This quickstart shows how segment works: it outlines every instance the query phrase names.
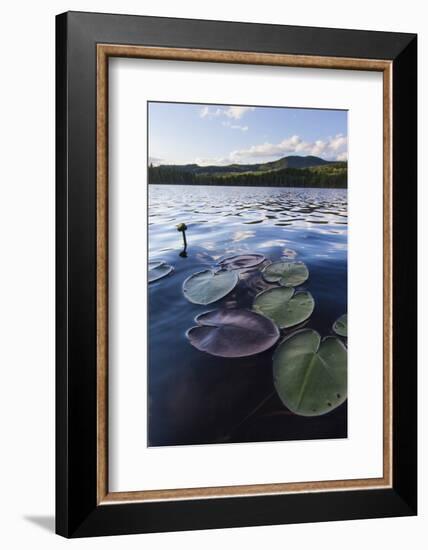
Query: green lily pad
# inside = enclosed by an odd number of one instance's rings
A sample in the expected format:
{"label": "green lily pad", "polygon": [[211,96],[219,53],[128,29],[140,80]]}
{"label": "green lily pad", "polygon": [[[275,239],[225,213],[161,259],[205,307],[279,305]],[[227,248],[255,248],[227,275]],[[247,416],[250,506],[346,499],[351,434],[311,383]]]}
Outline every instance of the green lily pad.
{"label": "green lily pad", "polygon": [[309,275],[308,269],[304,263],[299,261],[278,261],[266,266],[263,270],[263,275],[266,281],[271,282],[277,282],[283,286],[288,287],[292,287],[299,286],[308,279]]}
{"label": "green lily pad", "polygon": [[273,346],[279,338],[279,330],[269,319],[252,311],[241,309],[218,309],[198,315],[195,320],[199,325],[188,329],[186,335],[192,345],[199,350],[219,357],[244,357],[263,352]]}
{"label": "green lily pad", "polygon": [[162,278],[166,276],[171,273],[174,269],[173,267],[167,264],[161,260],[149,260],[148,265],[148,282],[150,283]]}
{"label": "green lily pad", "polygon": [[322,340],[320,336],[316,331],[309,329],[304,329],[293,334],[281,342],[275,351],[273,358],[273,368],[274,386],[281,400],[287,408],[296,414],[304,416],[317,416],[325,414],[333,410],[343,403],[347,397],[347,351],[345,346],[338,338],[329,336]]}
{"label": "green lily pad", "polygon": [[257,295],[253,304],[253,309],[269,318],[277,324],[281,328],[288,328],[301,323],[310,317],[314,309],[314,300],[312,296],[308,291],[296,292],[290,287],[279,287],[266,290]]}
{"label": "green lily pad", "polygon": [[207,305],[219,300],[231,292],[238,282],[239,278],[237,272],[225,270],[221,271],[206,270],[196,273],[187,278],[183,284],[183,294],[191,303],[202,305]]}
{"label": "green lily pad", "polygon": [[343,337],[347,337],[347,314],[344,314],[338,318],[333,325],[333,329],[338,335]]}
{"label": "green lily pad", "polygon": [[225,258],[218,263],[221,267],[234,270],[235,269],[246,269],[254,267],[261,264],[265,260],[265,256],[262,254],[255,253],[251,254],[246,254],[230,256]]}

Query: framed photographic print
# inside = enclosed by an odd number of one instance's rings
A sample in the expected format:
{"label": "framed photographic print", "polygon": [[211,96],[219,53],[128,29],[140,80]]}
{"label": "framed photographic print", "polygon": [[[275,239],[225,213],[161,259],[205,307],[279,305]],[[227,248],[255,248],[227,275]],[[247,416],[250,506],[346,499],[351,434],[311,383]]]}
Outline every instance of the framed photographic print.
{"label": "framed photographic print", "polygon": [[57,18],[57,533],[71,537],[412,515],[417,511],[416,436],[416,35],[406,34],[69,12]]}

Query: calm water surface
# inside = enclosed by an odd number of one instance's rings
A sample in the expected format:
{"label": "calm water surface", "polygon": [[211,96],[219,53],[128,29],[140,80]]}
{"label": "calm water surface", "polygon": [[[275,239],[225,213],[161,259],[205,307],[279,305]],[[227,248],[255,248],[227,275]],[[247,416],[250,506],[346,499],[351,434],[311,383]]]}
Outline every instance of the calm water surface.
{"label": "calm water surface", "polygon": [[[327,415],[309,418],[297,416],[286,409],[274,392],[272,377],[272,349],[253,357],[233,359],[218,358],[196,350],[188,342],[185,335],[199,313],[224,306],[250,307],[257,290],[257,273],[246,273],[233,292],[217,303],[205,307],[192,304],[184,298],[181,289],[184,280],[191,274],[214,265],[224,256],[250,252],[260,252],[273,261],[285,258],[305,261],[311,277],[299,289],[309,289],[315,300],[315,311],[304,327],[316,329],[323,336],[330,334],[333,322],[347,310],[347,191],[332,189],[262,188],[150,185],[149,190],[149,259],[162,259],[176,268],[172,274],[149,285],[149,446],[347,437],[347,402]],[[187,225],[187,257],[181,257],[182,237],[175,226],[182,221]]]}

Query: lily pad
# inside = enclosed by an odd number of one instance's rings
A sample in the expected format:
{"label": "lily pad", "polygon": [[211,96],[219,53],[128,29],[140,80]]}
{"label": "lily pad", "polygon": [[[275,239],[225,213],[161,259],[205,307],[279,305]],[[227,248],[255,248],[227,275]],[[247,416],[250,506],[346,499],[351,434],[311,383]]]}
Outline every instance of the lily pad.
{"label": "lily pad", "polygon": [[236,255],[225,258],[218,263],[221,267],[233,270],[236,269],[246,269],[254,267],[261,264],[265,260],[265,256],[261,254],[256,253],[252,254],[248,254]]}
{"label": "lily pad", "polygon": [[199,325],[189,329],[186,335],[192,345],[199,350],[216,356],[233,358],[250,356],[265,351],[274,345],[279,337],[279,330],[269,319],[252,311],[241,309],[218,309],[198,315],[195,320]]}
{"label": "lily pad", "polygon": [[338,338],[329,336],[322,340],[320,336],[316,331],[309,329],[304,329],[293,334],[281,342],[275,351],[273,358],[273,368],[274,386],[281,400],[287,408],[296,414],[304,416],[317,416],[325,414],[333,410],[343,403],[347,397],[347,351],[345,346]]}
{"label": "lily pad", "polygon": [[148,265],[148,282],[150,283],[162,278],[166,276],[171,273],[174,269],[173,267],[167,264],[161,260],[149,260]]}
{"label": "lily pad", "polygon": [[310,317],[314,309],[314,300],[312,296],[308,291],[296,292],[290,287],[279,287],[266,290],[257,295],[253,304],[253,309],[269,318],[277,324],[281,328],[288,328],[301,323]]}
{"label": "lily pad", "polygon": [[333,329],[338,335],[343,337],[347,337],[347,314],[344,314],[338,318],[333,325]]}
{"label": "lily pad", "polygon": [[304,263],[299,261],[278,261],[266,266],[263,270],[263,275],[267,282],[277,282],[283,286],[290,287],[288,286],[294,287],[300,285],[308,279],[309,275],[308,269]]}
{"label": "lily pad", "polygon": [[221,271],[206,270],[196,273],[187,278],[183,284],[183,294],[191,303],[202,305],[207,305],[219,300],[228,294],[236,285],[239,279],[238,275],[233,271]]}

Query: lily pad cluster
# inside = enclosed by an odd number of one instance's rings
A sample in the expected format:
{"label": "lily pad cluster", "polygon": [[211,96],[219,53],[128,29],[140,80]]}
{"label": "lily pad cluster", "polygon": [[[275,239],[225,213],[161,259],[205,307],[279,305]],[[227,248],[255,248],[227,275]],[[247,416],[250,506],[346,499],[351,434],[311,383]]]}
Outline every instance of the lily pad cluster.
{"label": "lily pad cluster", "polygon": [[[194,273],[185,279],[182,289],[184,297],[193,304],[207,306],[220,301],[232,293],[240,282],[256,294],[250,307],[240,307],[233,294],[233,307],[227,307],[230,301],[226,300],[216,309],[200,313],[195,319],[196,324],[187,331],[186,335],[191,345],[200,351],[215,356],[230,358],[246,357],[267,351],[279,342],[273,354],[273,384],[282,403],[295,414],[305,416],[318,416],[328,413],[343,403],[347,397],[347,348],[340,338],[330,335],[323,338],[314,330],[301,327],[310,319],[315,307],[315,301],[311,293],[305,288],[300,288],[309,278],[309,270],[303,262],[288,258],[269,263],[262,254],[249,253],[222,258],[215,266]],[[149,283],[168,274],[174,269],[163,261],[149,262]],[[334,322],[331,329],[342,338],[347,338],[347,317],[345,313]]]}
{"label": "lily pad cluster", "polygon": [[[187,332],[190,343],[198,349],[214,355],[224,355],[226,347],[229,357],[241,357],[251,355],[267,349],[275,343],[270,340],[270,335],[284,329],[298,325],[309,319],[314,309],[315,303],[311,293],[305,290],[295,291],[295,287],[308,279],[309,273],[305,263],[298,261],[282,261],[266,264],[266,258],[261,254],[244,254],[227,257],[220,260],[215,268],[199,271],[188,277],[183,284],[183,294],[192,304],[209,305],[224,298],[232,292],[241,280],[250,280],[249,288],[258,290],[250,310],[237,307],[228,310],[231,314],[226,316],[221,309],[211,312],[210,318],[216,318],[221,326],[221,332],[206,328],[202,331],[200,325],[205,326],[203,315],[196,318],[198,325]],[[252,346],[251,323],[260,318],[257,327],[263,327],[267,341],[261,344],[260,335],[256,340],[258,345]],[[209,339],[210,345],[201,342],[195,335]],[[241,336],[247,334],[246,339]],[[213,317],[215,312],[218,317]],[[225,340],[229,340],[226,346]]]}

